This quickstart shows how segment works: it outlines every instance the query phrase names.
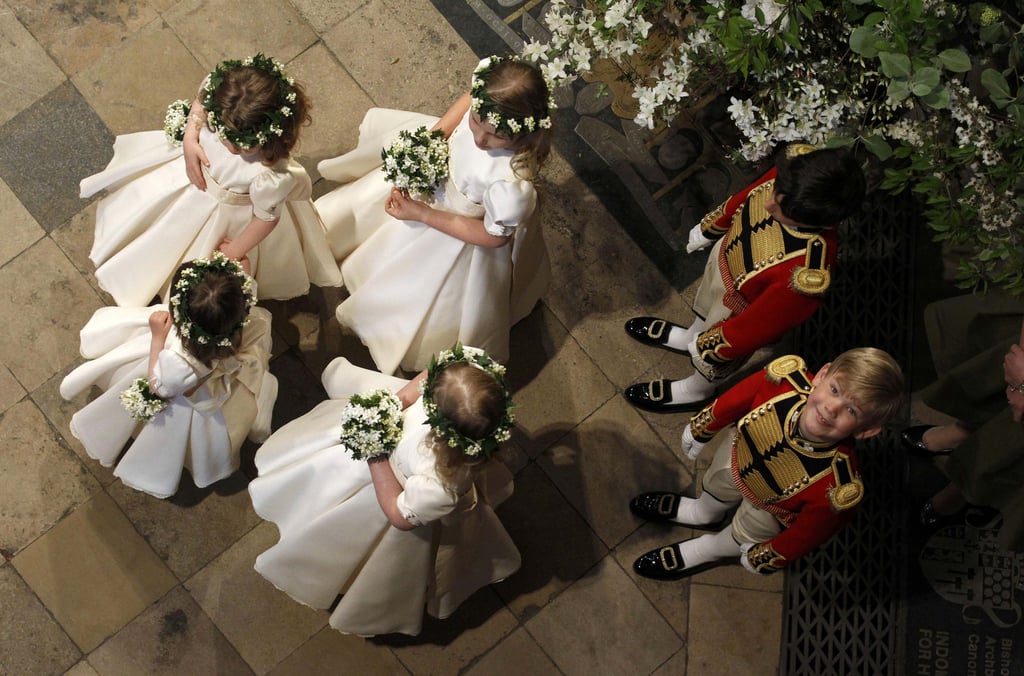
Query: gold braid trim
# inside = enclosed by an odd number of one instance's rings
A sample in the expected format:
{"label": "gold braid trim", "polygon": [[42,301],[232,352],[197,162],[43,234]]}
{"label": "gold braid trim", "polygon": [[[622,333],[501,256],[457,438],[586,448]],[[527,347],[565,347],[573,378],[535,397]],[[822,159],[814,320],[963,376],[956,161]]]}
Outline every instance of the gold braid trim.
{"label": "gold braid trim", "polygon": [[707,406],[691,418],[690,422],[691,432],[695,440],[702,443],[706,443],[714,437],[715,433],[708,431],[708,427],[712,425],[715,421],[715,417],[713,411],[713,403]]}
{"label": "gold braid trim", "polygon": [[[806,364],[802,358],[796,355],[788,355],[777,358],[769,363],[766,369],[768,381],[773,384],[779,384],[784,380],[788,380],[793,384],[797,386],[797,391],[806,391],[804,387]],[[800,374],[799,383],[792,377],[794,373]]]}
{"label": "gold braid trim", "polygon": [[785,154],[788,159],[792,159],[798,156],[808,154],[819,149],[813,145],[800,143],[796,143],[788,146],[785,151]]}
{"label": "gold braid trim", "polygon": [[720,351],[732,346],[724,337],[721,325],[719,324],[701,333],[696,340],[696,345],[698,349],[698,356],[704,361],[714,365],[715,364],[721,365],[728,364],[734,360],[722,355]]}
{"label": "gold braid trim", "polygon": [[727,224],[723,226],[716,225],[716,221],[724,215],[727,202],[726,201],[704,216],[700,224],[700,228],[705,237],[709,239],[717,239],[721,237],[728,231],[731,224]]}
{"label": "gold braid trim", "polygon": [[785,564],[786,558],[774,550],[774,549],[769,543],[759,543],[750,548],[747,553],[747,559],[751,566],[759,573],[766,574],[774,572],[782,568]]}
{"label": "gold braid trim", "polygon": [[837,452],[832,463],[832,471],[835,485],[827,492],[831,508],[837,513],[854,508],[860,503],[864,495],[864,484],[858,475],[853,474],[847,454]]}

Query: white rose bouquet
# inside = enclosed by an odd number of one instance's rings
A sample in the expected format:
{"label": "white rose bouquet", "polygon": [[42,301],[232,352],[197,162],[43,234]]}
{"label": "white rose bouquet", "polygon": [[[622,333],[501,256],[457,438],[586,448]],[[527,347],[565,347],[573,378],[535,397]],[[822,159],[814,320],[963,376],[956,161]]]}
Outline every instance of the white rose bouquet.
{"label": "white rose bouquet", "polygon": [[383,171],[386,179],[396,187],[405,190],[414,195],[429,196],[448,175],[449,150],[447,142],[441,130],[429,131],[425,126],[413,131],[402,130],[395,141],[382,151]]}

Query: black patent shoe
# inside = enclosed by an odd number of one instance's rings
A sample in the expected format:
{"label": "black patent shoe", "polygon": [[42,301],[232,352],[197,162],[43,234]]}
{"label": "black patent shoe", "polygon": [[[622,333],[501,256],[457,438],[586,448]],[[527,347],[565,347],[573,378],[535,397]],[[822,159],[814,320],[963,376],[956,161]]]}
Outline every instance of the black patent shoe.
{"label": "black patent shoe", "polygon": [[919,425],[910,427],[901,431],[900,436],[901,442],[905,449],[911,453],[928,457],[948,455],[952,453],[952,449],[947,449],[934,451],[928,448],[923,441],[923,436],[926,431],[935,427],[932,425]]}
{"label": "black patent shoe", "polygon": [[625,323],[624,328],[627,334],[639,342],[681,354],[689,354],[687,350],[673,347],[666,344],[672,328],[686,329],[685,328],[660,318],[645,316],[631,318]]}
{"label": "black patent shoe", "polygon": [[646,383],[639,383],[631,385],[625,390],[624,395],[627,400],[636,407],[649,411],[659,413],[669,413],[701,410],[715,398],[712,397],[693,402],[672,402],[671,381],[663,379],[659,379]]}
{"label": "black patent shoe", "polygon": [[648,521],[670,521],[676,517],[681,500],[685,497],[678,493],[666,492],[648,492],[636,496],[630,500],[629,508],[632,513]]}
{"label": "black patent shoe", "polygon": [[711,562],[688,567],[684,564],[679,542],[649,551],[642,555],[634,561],[633,568],[638,575],[656,580],[679,580],[714,566],[717,562]]}

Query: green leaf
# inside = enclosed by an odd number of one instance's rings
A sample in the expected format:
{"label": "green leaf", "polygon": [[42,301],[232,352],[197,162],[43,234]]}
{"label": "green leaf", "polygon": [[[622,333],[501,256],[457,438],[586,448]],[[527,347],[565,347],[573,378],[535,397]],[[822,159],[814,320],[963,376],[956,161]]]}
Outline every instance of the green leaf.
{"label": "green leaf", "polygon": [[901,101],[905,99],[910,95],[910,91],[907,82],[902,80],[891,80],[887,87],[887,95],[895,101]]}
{"label": "green leaf", "polygon": [[[865,17],[862,23],[864,27],[871,27],[876,26],[886,19],[886,15],[884,12],[872,12]],[[871,0],[865,0],[865,2],[869,2]]]}
{"label": "green leaf", "polygon": [[883,162],[891,157],[893,152],[891,147],[881,136],[873,135],[862,138],[863,142],[866,148]]}
{"label": "green leaf", "polygon": [[944,85],[919,98],[926,105],[934,109],[944,109],[949,108],[950,102],[950,95],[948,90]]}
{"label": "green leaf", "polygon": [[990,68],[984,70],[981,75],[981,82],[988,92],[993,102],[1001,109],[1005,108],[1010,103],[1014,100],[1009,84],[1004,76],[999,71]]}
{"label": "green leaf", "polygon": [[952,72],[960,73],[969,71],[971,68],[971,61],[970,56],[958,49],[946,49],[938,54],[938,59],[943,68]]}
{"label": "green leaf", "polygon": [[824,147],[831,148],[847,148],[851,147],[856,143],[856,139],[851,136],[835,136],[827,140]]}
{"label": "green leaf", "polygon": [[850,35],[849,42],[851,49],[856,53],[868,58],[873,58],[878,55],[879,51],[877,46],[881,39],[880,33],[872,27],[862,26],[853,30]]}
{"label": "green leaf", "polygon": [[910,59],[907,55],[890,52],[880,52],[878,56],[881,63],[881,71],[887,76],[891,78],[909,78],[912,72]]}

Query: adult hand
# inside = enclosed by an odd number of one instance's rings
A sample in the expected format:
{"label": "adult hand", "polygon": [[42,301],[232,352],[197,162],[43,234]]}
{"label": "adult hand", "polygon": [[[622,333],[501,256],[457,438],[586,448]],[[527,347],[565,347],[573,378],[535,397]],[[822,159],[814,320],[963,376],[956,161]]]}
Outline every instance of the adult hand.
{"label": "adult hand", "polygon": [[1012,345],[1004,358],[1004,378],[1007,384],[1012,387],[1016,387],[1024,382],[1024,349],[1019,345]]}
{"label": "adult hand", "polygon": [[706,238],[701,230],[700,224],[698,224],[689,231],[687,247],[686,248],[687,253],[691,253],[706,248],[714,243],[714,240]]}
{"label": "adult hand", "polygon": [[1011,409],[1014,421],[1019,423],[1024,421],[1024,394],[1010,388],[1007,388],[1007,399]]}
{"label": "adult hand", "polygon": [[187,129],[183,142],[183,149],[187,176],[190,182],[197,188],[202,191],[206,190],[205,178],[203,174],[202,167],[204,166],[208,168],[210,164],[205,152],[199,142],[197,134],[193,135]]}
{"label": "adult hand", "polygon": [[423,218],[421,214],[421,209],[430,207],[424,203],[412,198],[405,192],[397,188],[392,188],[391,192],[385,204],[385,211],[394,218],[400,220],[411,220],[423,222]]}

